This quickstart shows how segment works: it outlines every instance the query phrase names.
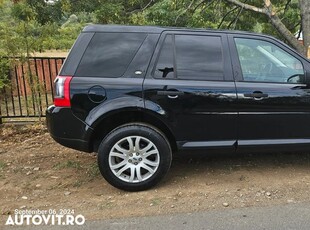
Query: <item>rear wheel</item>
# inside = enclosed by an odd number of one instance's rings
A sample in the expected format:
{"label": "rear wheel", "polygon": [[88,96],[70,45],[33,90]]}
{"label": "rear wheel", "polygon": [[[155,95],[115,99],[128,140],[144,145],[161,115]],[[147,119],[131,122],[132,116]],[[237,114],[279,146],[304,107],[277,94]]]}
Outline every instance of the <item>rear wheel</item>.
{"label": "rear wheel", "polygon": [[145,190],[157,184],[166,174],[170,168],[172,157],[171,149],[169,143],[164,135],[155,128],[142,124],[128,124],[115,129],[106,136],[101,143],[98,150],[98,163],[100,171],[104,178],[112,185],[120,189],[130,191],[136,191]]}

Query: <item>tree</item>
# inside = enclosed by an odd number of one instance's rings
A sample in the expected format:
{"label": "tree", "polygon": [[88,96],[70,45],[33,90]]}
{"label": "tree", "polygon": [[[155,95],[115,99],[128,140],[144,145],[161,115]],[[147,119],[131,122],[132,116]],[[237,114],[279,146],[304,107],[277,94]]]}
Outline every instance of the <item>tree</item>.
{"label": "tree", "polygon": [[43,0],[26,0],[27,6],[31,8],[35,13],[35,18],[37,22],[43,25],[49,23],[55,22],[59,22],[61,20],[62,16],[62,1],[57,1],[56,0],[54,4],[49,4]]}
{"label": "tree", "polygon": [[[10,9],[12,5],[12,3],[8,0],[2,0],[4,1],[0,1],[0,90],[9,84],[9,72],[11,64],[11,60],[7,57],[11,55],[15,56],[14,55],[17,50],[15,45],[16,38],[13,32],[10,28],[11,26],[12,28],[13,22],[10,13]],[[1,97],[3,95],[0,95],[0,99]]]}
{"label": "tree", "polygon": [[308,0],[299,0],[301,15],[302,22],[301,22],[303,34],[304,45],[307,49],[308,48],[310,47],[310,1]]}
{"label": "tree", "polygon": [[[138,18],[141,22],[141,18],[145,20],[141,23],[171,26],[200,27],[209,28],[232,29],[245,30],[270,34],[283,40],[294,48],[300,53],[305,54],[309,45],[310,5],[310,0],[231,0],[218,1],[214,0],[160,0],[158,1],[150,1],[151,4],[147,5],[140,14]],[[303,31],[304,45],[300,44],[294,35],[302,30]]]}
{"label": "tree", "polygon": [[9,81],[8,79],[10,66],[10,62],[8,58],[7,57],[3,57],[0,53],[0,90],[4,88],[8,83]]}
{"label": "tree", "polygon": [[[41,105],[40,95],[42,88],[38,76],[33,73],[31,69],[32,64],[30,60],[31,56],[35,51],[40,49],[42,41],[46,40],[46,35],[44,32],[46,27],[36,21],[36,16],[35,10],[24,0],[22,0],[15,4],[14,4],[11,10],[11,14],[15,20],[15,26],[14,31],[17,35],[17,44],[16,44],[19,48],[19,60],[23,66],[24,65],[26,69],[23,75],[27,81],[31,91],[33,101],[36,107],[40,109]],[[39,109],[39,118],[41,115],[41,111]]]}
{"label": "tree", "polygon": [[[244,9],[252,11],[267,16],[274,28],[286,39],[289,44],[299,52],[306,55],[308,48],[310,44],[310,0],[299,0],[299,5],[301,20],[302,29],[304,41],[304,45],[300,44],[293,33],[288,29],[279,16],[272,3],[271,0],[263,0],[263,7],[258,7],[254,5],[250,5],[242,2],[238,0],[224,0]],[[291,1],[290,0],[286,2],[288,5]]]}
{"label": "tree", "polygon": [[[157,1],[153,0],[109,0],[101,1],[96,0],[98,6],[93,8],[96,16],[97,22],[107,24],[111,24],[115,23],[120,24],[144,24],[145,22],[144,17],[140,17],[139,13],[143,11],[153,5]],[[83,3],[87,6],[86,2]],[[89,9],[91,7],[85,7]],[[93,5],[95,4],[90,4]]]}

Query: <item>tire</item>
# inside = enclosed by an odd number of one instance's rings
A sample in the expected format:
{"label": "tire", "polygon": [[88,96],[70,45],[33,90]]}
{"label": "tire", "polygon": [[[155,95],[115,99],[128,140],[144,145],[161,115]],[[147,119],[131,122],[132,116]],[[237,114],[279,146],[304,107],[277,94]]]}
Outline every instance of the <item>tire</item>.
{"label": "tire", "polygon": [[138,124],[128,124],[118,127],[109,133],[102,141],[98,149],[98,161],[99,169],[103,177],[113,186],[119,189],[127,191],[140,191],[148,189],[156,185],[167,173],[170,167],[172,159],[172,153],[170,145],[165,136],[157,129],[144,124],[136,123]]}

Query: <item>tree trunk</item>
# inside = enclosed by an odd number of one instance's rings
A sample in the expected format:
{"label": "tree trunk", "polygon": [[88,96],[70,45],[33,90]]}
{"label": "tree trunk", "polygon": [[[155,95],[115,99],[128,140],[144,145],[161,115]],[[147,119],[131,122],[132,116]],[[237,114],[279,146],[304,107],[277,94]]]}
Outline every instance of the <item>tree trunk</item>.
{"label": "tree trunk", "polygon": [[302,28],[304,44],[307,50],[310,45],[310,1],[308,0],[299,0],[300,12],[301,17],[302,21]]}
{"label": "tree trunk", "polygon": [[[266,15],[267,15],[270,21],[273,26],[287,41],[290,45],[300,53],[304,55],[307,55],[307,51],[306,46],[304,46],[296,39],[295,35],[290,32],[286,27],[276,13],[274,13],[272,9],[272,5],[270,3],[270,6],[266,6],[267,12],[266,10]],[[306,0],[304,1],[308,1],[310,0]]]}

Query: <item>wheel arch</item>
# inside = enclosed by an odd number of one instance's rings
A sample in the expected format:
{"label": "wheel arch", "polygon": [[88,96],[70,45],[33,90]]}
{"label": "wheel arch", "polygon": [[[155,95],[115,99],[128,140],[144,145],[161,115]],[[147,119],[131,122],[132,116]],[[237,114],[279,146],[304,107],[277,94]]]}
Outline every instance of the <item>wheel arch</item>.
{"label": "wheel arch", "polygon": [[93,131],[90,137],[90,143],[96,153],[100,144],[100,143],[105,136],[115,128],[128,123],[140,123],[153,127],[163,133],[168,140],[170,144],[172,151],[177,151],[177,146],[175,138],[171,130],[167,124],[155,113],[146,109],[141,109],[137,110],[137,108],[127,108],[125,109],[119,110],[111,112],[100,117],[92,127]]}

